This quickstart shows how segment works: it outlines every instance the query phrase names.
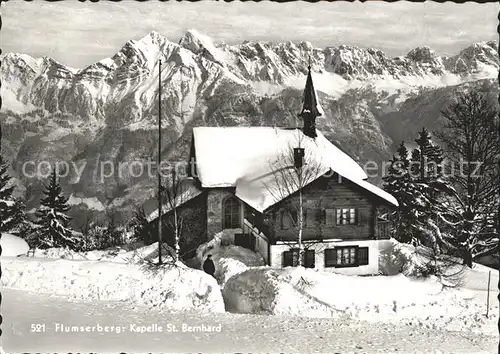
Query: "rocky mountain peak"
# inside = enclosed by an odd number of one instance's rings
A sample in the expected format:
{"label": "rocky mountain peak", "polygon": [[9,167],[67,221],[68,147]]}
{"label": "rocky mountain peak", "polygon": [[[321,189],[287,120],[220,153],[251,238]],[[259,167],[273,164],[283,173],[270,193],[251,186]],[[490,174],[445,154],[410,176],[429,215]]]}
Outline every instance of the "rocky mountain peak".
{"label": "rocky mountain peak", "polygon": [[[383,115],[396,114],[406,101],[410,107],[402,117],[410,116],[413,103],[408,97],[422,97],[419,86],[422,81],[429,91],[436,90],[426,82],[436,81],[443,87],[442,75],[454,75],[457,83],[467,81],[472,73],[489,72],[492,78],[498,74],[499,61],[496,52],[496,42],[479,43],[466,48],[454,57],[442,58],[427,47],[417,48],[399,57],[391,58],[378,49],[343,45],[335,47],[316,48],[310,43],[250,41],[235,45],[216,44],[207,36],[195,30],[188,30],[176,44],[154,30],[140,39],[127,42],[113,57],[101,60],[81,70],[69,68],[48,57],[35,58],[22,54],[8,53],[1,55],[0,77],[2,81],[2,122],[9,133],[8,142],[11,146],[13,166],[21,166],[24,161],[57,157],[71,161],[87,162],[90,166],[77,184],[67,184],[68,191],[116,204],[128,202],[139,203],[154,189],[148,180],[138,181],[127,175],[100,183],[91,175],[100,161],[123,162],[154,157],[156,120],[158,116],[158,60],[162,58],[162,94],[165,134],[165,157],[184,159],[189,147],[191,126],[216,126],[255,125],[296,126],[296,115],[299,109],[309,60],[314,70],[314,79],[325,114],[318,122],[318,127],[333,141],[339,141],[353,155],[385,159],[391,141],[385,131],[401,129],[393,118],[383,127],[378,120]],[[423,104],[434,104],[439,98],[422,100]],[[393,132],[390,136],[401,137]]]}
{"label": "rocky mountain peak", "polygon": [[430,48],[431,47],[425,46],[421,46],[423,47],[419,47],[415,48],[409,52],[406,56],[411,60],[415,62],[426,63],[435,63],[437,59],[438,60],[440,59],[439,55]]}
{"label": "rocky mountain peak", "polygon": [[225,65],[223,56],[221,50],[215,45],[210,37],[206,35],[201,33],[194,29],[189,29],[179,41],[179,45],[197,55],[200,55],[213,62],[223,66]]}

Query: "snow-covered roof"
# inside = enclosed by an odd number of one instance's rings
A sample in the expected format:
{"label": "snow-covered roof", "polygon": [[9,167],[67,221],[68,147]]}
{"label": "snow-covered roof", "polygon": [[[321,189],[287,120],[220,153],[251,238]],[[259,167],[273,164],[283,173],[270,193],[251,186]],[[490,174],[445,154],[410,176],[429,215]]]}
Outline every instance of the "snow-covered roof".
{"label": "snow-covered roof", "polygon": [[[329,141],[318,130],[316,139],[308,137],[299,129],[289,129],[266,127],[195,127],[193,131],[197,174],[202,186],[206,188],[229,187],[236,187],[236,196],[257,210],[261,212],[287,196],[282,193],[275,193],[271,192],[276,186],[276,175],[273,171],[279,166],[283,166],[283,156],[289,156],[291,149],[299,146],[305,149],[305,159],[314,170],[315,175],[310,175],[309,180],[300,184],[303,186],[331,170],[395,205],[396,201],[393,197],[379,188],[365,181],[367,176],[363,169],[351,158]],[[299,189],[295,188],[289,194]]]}

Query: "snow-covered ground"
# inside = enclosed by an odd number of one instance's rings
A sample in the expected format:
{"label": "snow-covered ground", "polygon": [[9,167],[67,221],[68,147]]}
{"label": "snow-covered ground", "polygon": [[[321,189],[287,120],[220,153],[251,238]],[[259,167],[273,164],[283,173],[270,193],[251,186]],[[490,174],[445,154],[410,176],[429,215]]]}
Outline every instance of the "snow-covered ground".
{"label": "snow-covered ground", "polygon": [[[441,329],[429,329],[424,327],[386,324],[372,324],[359,321],[278,316],[243,315],[227,313],[203,314],[191,312],[181,313],[171,313],[129,304],[105,302],[71,302],[63,298],[3,288],[2,293],[2,344],[5,352],[90,352],[107,353],[128,352],[132,353],[147,352],[160,353],[200,352],[204,353],[241,352],[267,353],[273,352],[316,353],[459,353],[495,353],[499,338],[479,334],[446,332]],[[188,326],[220,326],[220,332],[193,332],[183,331],[183,325]],[[56,332],[56,322],[65,326],[89,327],[89,331],[81,333]],[[140,333],[131,330],[145,326],[154,329],[154,325],[163,327],[163,332],[156,331]],[[120,332],[104,332],[106,326],[120,327]],[[31,331],[32,324],[39,331]]]}
{"label": "snow-covered ground", "polygon": [[1,256],[16,256],[28,253],[29,247],[26,241],[21,238],[11,234],[3,233],[2,232],[0,240],[0,244],[2,248]]}
{"label": "snow-covered ground", "polygon": [[[475,291],[461,288],[455,289],[443,288],[437,278],[413,279],[403,275],[391,276],[359,277],[332,274],[301,268],[274,269],[270,268],[255,268],[247,270],[228,280],[223,288],[226,310],[244,313],[264,313],[276,315],[293,315],[307,317],[322,317],[341,318],[386,323],[405,324],[458,331],[463,331],[493,335],[498,332],[497,325],[499,309],[494,290],[491,294],[489,318],[486,318],[486,295],[484,291]],[[487,283],[487,275],[481,280]]]}
{"label": "snow-covered ground", "polygon": [[[227,310],[233,312],[327,318],[343,318],[383,323],[405,324],[458,331],[490,334],[494,335],[498,333],[497,324],[499,313],[499,307],[496,299],[498,279],[498,272],[491,272],[489,318],[486,317],[486,306],[489,268],[474,263],[474,269],[464,268],[459,287],[444,287],[443,284],[452,285],[449,279],[439,279],[435,276],[425,277],[415,277],[420,271],[427,260],[415,252],[415,247],[390,241],[380,258],[381,270],[388,275],[372,276],[349,276],[298,267],[277,268],[265,267],[248,267],[235,262],[225,263],[231,276],[224,282],[222,291]],[[456,266],[451,272],[457,272],[462,266]]]}
{"label": "snow-covered ground", "polygon": [[[310,352],[312,347],[324,352],[379,352],[396,350],[416,353],[407,341],[418,341],[421,352],[478,352],[491,349],[496,339],[499,308],[496,299],[498,275],[492,271],[489,318],[485,317],[487,292],[488,268],[478,265],[464,272],[463,285],[457,288],[444,288],[437,277],[412,277],[418,273],[419,260],[411,246],[394,243],[381,258],[381,268],[386,275],[365,277],[340,275],[304,268],[272,268],[264,265],[261,256],[246,249],[230,244],[230,233],[225,232],[200,247],[193,262],[199,267],[209,253],[217,266],[216,280],[201,271],[180,264],[152,270],[145,260],[157,258],[158,252],[156,244],[145,247],[139,244],[102,251],[77,252],[61,249],[52,249],[35,252],[35,257],[2,257],[2,285],[4,294],[11,294],[12,306],[5,300],[3,308],[28,308],[39,302],[38,318],[48,324],[73,320],[78,324],[114,323],[119,319],[126,325],[134,323],[222,323],[225,330],[220,333],[170,333],[142,334],[131,346],[141,351],[152,346],[153,350],[191,351],[196,350],[231,351],[235,350],[274,351],[280,345],[280,350]],[[27,336],[51,350],[56,338],[62,337],[61,352],[75,341],[88,348],[99,339],[103,341],[101,349],[114,351],[124,343],[132,343],[130,338],[117,334],[88,334],[46,333],[42,335],[29,332],[28,318],[21,316],[10,337],[15,348],[25,348]],[[253,347],[245,338],[260,338]],[[447,345],[453,338],[459,340],[455,346]],[[75,316],[69,316],[61,309],[69,309]],[[52,314],[47,311],[53,307],[59,308]],[[204,341],[209,343],[208,347],[201,346]],[[122,350],[134,351],[128,346]],[[39,295],[29,294],[36,291]]]}
{"label": "snow-covered ground", "polygon": [[193,310],[205,312],[224,312],[224,305],[219,287],[215,279],[199,270],[189,268],[180,263],[176,265],[165,265],[160,268],[154,268],[143,260],[156,259],[158,252],[157,244],[129,250],[119,248],[106,251],[74,252],[66,249],[51,249],[35,252],[35,257],[2,257],[2,266],[3,272],[1,282],[3,287],[32,291],[36,291],[41,294],[51,294],[65,296],[69,298],[90,301],[122,301],[167,309],[171,311],[184,311]]}

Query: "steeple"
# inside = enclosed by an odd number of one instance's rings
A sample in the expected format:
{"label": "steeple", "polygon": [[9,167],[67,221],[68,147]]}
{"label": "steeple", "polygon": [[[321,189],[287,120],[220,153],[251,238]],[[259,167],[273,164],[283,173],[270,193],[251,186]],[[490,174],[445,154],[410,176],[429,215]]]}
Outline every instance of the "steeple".
{"label": "steeple", "polygon": [[309,62],[308,70],[308,74],[304,91],[303,98],[303,107],[299,117],[303,118],[303,130],[304,134],[310,137],[314,138],[317,136],[316,133],[315,121],[317,117],[322,115],[323,111],[318,101],[317,95],[313,83],[311,72],[311,66]]}

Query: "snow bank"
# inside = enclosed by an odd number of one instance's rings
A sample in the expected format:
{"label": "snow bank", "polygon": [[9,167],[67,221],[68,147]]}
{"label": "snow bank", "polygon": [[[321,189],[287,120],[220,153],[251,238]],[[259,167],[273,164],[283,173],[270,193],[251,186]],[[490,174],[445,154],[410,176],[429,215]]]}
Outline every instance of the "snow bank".
{"label": "snow bank", "polygon": [[[74,251],[67,248],[36,249],[33,256],[40,258],[78,260],[83,260],[102,261],[122,263],[143,263],[144,261],[153,260],[158,257],[158,243],[154,243],[145,247],[143,243],[136,243],[123,246],[114,247],[104,250],[97,250],[82,252]],[[173,254],[173,249],[165,243],[163,245],[163,255]]]}
{"label": "snow bank", "polygon": [[262,256],[248,249],[232,244],[235,232],[242,232],[238,229],[234,230],[225,230],[215,235],[213,239],[199,246],[197,250],[196,262],[195,263],[201,267],[207,256],[210,254],[215,265],[216,270],[215,275],[222,287],[229,278],[244,271],[250,267],[258,267],[266,264]]}
{"label": "snow bank", "polygon": [[247,313],[264,313],[276,315],[286,315],[312,317],[343,317],[374,322],[390,322],[412,324],[434,328],[446,328],[452,330],[463,330],[477,332],[496,332],[496,322],[498,318],[498,304],[492,302],[489,319],[485,318],[486,305],[481,297],[469,290],[443,288],[438,279],[434,277],[423,279],[412,279],[403,275],[366,277],[348,276],[317,271],[300,267],[293,268],[289,267],[281,269],[260,267],[248,269],[228,279],[223,289],[223,295],[228,311]]}
{"label": "snow bank", "polygon": [[26,257],[16,258],[2,258],[2,286],[48,294],[66,296],[72,299],[91,301],[99,300],[116,301],[126,301],[172,311],[183,311],[224,312],[224,305],[219,286],[213,278],[201,271],[183,267],[165,266],[158,269],[151,269],[145,264],[128,264],[113,262],[108,262],[39,259]]}
{"label": "snow bank", "polygon": [[1,233],[0,244],[2,248],[1,257],[23,255],[27,253],[29,249],[27,242],[21,238],[7,233]]}

